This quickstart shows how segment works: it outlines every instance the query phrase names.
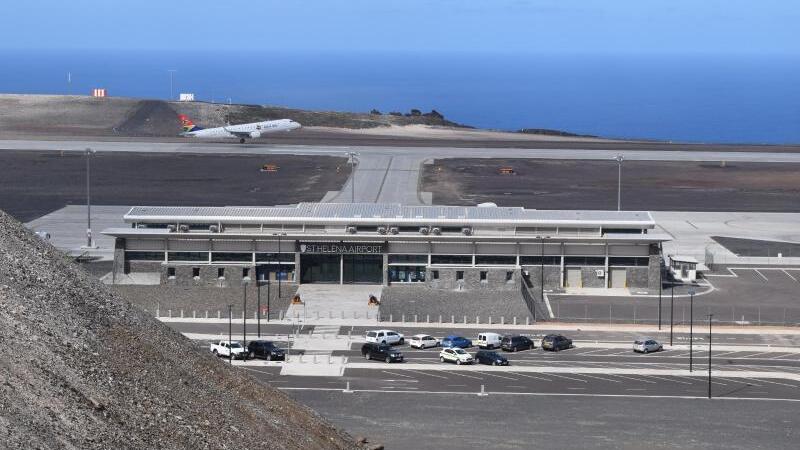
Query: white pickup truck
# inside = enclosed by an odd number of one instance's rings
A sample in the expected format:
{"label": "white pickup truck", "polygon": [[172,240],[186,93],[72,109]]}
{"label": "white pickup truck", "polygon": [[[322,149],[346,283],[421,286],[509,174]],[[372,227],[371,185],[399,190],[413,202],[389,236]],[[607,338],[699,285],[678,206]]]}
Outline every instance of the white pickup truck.
{"label": "white pickup truck", "polygon": [[246,359],[247,355],[247,351],[240,342],[234,341],[230,342],[226,340],[222,340],[217,342],[212,342],[210,346],[210,351],[217,356],[226,357],[232,356],[235,359]]}

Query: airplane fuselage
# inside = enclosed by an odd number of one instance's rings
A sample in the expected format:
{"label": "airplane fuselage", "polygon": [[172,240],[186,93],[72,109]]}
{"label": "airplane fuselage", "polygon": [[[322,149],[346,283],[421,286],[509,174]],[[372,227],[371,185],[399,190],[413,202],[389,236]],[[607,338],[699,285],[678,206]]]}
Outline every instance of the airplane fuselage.
{"label": "airplane fuselage", "polygon": [[207,128],[181,133],[182,136],[189,137],[214,139],[225,138],[238,139],[243,142],[246,139],[256,139],[264,134],[285,131],[289,131],[302,127],[299,123],[289,119],[275,120],[225,126],[221,127]]}

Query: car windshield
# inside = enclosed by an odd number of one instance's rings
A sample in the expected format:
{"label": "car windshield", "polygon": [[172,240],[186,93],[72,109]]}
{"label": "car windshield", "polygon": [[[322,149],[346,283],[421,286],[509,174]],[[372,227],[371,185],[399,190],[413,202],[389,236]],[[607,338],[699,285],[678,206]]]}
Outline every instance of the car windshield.
{"label": "car windshield", "polygon": [[239,343],[233,343],[229,345],[231,346],[230,347],[234,349],[241,348],[241,344]]}
{"label": "car windshield", "polygon": [[635,342],[636,345],[642,345],[643,343],[643,341],[637,340]]}
{"label": "car windshield", "polygon": [[462,349],[458,349],[454,350],[455,353],[460,354],[467,354],[465,353],[467,352]]}
{"label": "car windshield", "polygon": [[484,353],[485,356],[491,358],[497,358],[498,356],[499,355],[495,352],[488,352]]}
{"label": "car windshield", "polygon": [[367,335],[369,337],[375,337],[376,335],[376,333],[374,332],[368,332]]}

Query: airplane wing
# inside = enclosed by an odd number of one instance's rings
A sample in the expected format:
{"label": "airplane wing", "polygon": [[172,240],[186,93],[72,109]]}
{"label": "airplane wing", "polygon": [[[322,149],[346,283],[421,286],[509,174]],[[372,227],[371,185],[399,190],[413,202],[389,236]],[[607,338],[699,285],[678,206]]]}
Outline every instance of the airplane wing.
{"label": "airplane wing", "polygon": [[242,138],[248,138],[252,137],[250,132],[238,131],[234,131],[226,129],[227,132],[237,137]]}

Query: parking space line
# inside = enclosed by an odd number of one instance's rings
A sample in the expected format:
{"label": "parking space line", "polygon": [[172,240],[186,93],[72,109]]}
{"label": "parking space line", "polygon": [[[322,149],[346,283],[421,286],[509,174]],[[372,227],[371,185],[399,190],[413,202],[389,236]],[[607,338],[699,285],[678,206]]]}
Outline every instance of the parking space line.
{"label": "parking space line", "polygon": [[757,378],[748,378],[742,377],[741,379],[749,380],[753,380],[758,382],[761,383],[766,383],[784,386],[795,388],[799,387],[796,385],[785,383],[776,382],[774,381]]}
{"label": "parking space line", "polygon": [[623,375],[615,374],[610,374],[607,376],[610,376],[617,377],[634,381],[647,383],[650,384],[657,384],[653,381],[645,380],[646,379],[641,379]]}
{"label": "parking space line", "polygon": [[448,378],[443,376],[431,374],[431,373],[424,372],[411,369],[410,369],[407,371],[416,373],[433,377],[443,379],[448,379]]}
{"label": "parking space line", "polygon": [[573,390],[585,390],[588,388],[578,387],[569,387],[566,389]]}
{"label": "parking space line", "polygon": [[517,376],[521,376],[526,378],[530,378],[539,380],[548,381],[552,381],[551,379],[524,374],[516,372],[506,372],[508,373]]}
{"label": "parking space line", "polygon": [[622,381],[606,378],[601,377],[594,375],[590,375],[583,373],[579,374],[584,377],[591,378],[606,381],[617,383],[619,383]]}
{"label": "parking space line", "polygon": [[416,378],[408,375],[388,371],[384,370],[382,372],[390,375],[403,377],[415,379]]}
{"label": "parking space line", "polygon": [[471,375],[464,374],[457,371],[446,371],[446,373],[456,375],[479,380],[483,380],[483,378]]}
{"label": "parking space line", "polygon": [[755,273],[756,273],[762,278],[766,281],[769,281],[768,278],[757,269],[753,269]]}
{"label": "parking space line", "polygon": [[694,383],[689,382],[676,380],[675,379],[662,377],[652,375],[648,375],[649,378],[653,378],[677,383],[690,385]]}
{"label": "parking space line", "polygon": [[[689,379],[693,381],[700,381],[704,383],[708,383],[706,378],[697,378],[682,376],[676,375],[675,377],[686,379]],[[727,386],[727,384],[718,381],[712,380],[712,384],[719,384],[717,385]],[[686,383],[689,384],[693,384],[691,383]],[[702,369],[697,369],[700,370]]]}
{"label": "parking space line", "polygon": [[518,381],[518,379],[510,377],[507,377],[488,372],[479,372],[483,375],[493,376],[496,377],[504,379],[506,379],[514,381]]}
{"label": "parking space line", "polygon": [[646,391],[646,389],[642,388],[627,388],[626,391]]}
{"label": "parking space line", "polygon": [[798,280],[785,269],[781,269],[785,275],[786,274],[789,277],[794,281],[797,282]]}
{"label": "parking space line", "polygon": [[570,377],[558,374],[551,373],[547,373],[548,376],[555,376],[553,377],[563,378],[575,381],[586,383],[588,383],[588,381],[586,380],[575,378]]}
{"label": "parking space line", "polygon": [[572,353],[575,355],[585,355],[597,352],[607,351],[613,349],[609,349],[599,348],[601,349],[596,349],[582,352],[578,353]]}

